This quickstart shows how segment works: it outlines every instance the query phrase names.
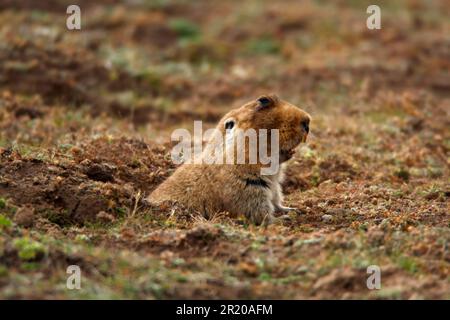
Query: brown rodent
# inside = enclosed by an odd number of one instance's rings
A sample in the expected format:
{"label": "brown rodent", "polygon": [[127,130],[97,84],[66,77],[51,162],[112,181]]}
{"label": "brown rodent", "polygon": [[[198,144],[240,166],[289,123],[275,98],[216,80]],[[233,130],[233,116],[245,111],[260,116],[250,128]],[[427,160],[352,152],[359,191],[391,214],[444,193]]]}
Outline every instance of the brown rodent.
{"label": "brown rodent", "polygon": [[[215,213],[225,211],[235,216],[243,214],[252,222],[256,224],[267,224],[275,221],[274,212],[287,212],[293,209],[282,206],[282,192],[281,185],[285,162],[292,157],[294,150],[300,143],[305,141],[309,131],[310,115],[299,108],[280,99],[274,94],[263,96],[227,113],[219,122],[216,128],[221,135],[225,136],[226,130],[241,129],[279,129],[279,154],[278,158],[280,165],[277,171],[269,175],[261,175],[261,168],[265,166],[258,159],[257,163],[234,164],[200,164],[186,163],[182,165],[147,198],[149,202],[156,205],[166,201],[175,202],[209,217]],[[209,147],[217,142],[214,138],[208,142]],[[245,156],[248,161],[248,146],[245,145]],[[271,149],[271,143],[266,148]]]}

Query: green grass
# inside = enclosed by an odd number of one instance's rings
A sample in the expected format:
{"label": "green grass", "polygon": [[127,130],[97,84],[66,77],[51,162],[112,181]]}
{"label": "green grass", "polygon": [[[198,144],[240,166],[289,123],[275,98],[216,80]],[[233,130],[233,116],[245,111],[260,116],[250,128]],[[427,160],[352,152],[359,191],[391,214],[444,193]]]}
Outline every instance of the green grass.
{"label": "green grass", "polygon": [[2,209],[6,208],[6,199],[2,198],[0,198],[0,209]]}
{"label": "green grass", "polygon": [[193,22],[189,20],[181,18],[176,18],[178,19],[173,19],[169,21],[169,27],[176,32],[180,40],[189,41],[195,40],[199,38],[200,36],[200,28]]}
{"label": "green grass", "polygon": [[262,37],[262,38],[250,40],[247,44],[246,49],[249,54],[268,55],[277,54],[279,53],[281,48],[279,43],[270,37]]}
{"label": "green grass", "polygon": [[26,237],[22,237],[24,238],[19,238],[14,240],[13,244],[14,246],[18,251],[18,255],[20,259],[27,261],[36,259],[40,254],[44,254],[46,251],[46,249],[43,244]]}
{"label": "green grass", "polygon": [[12,226],[12,224],[11,220],[6,217],[5,215],[1,214],[0,215],[0,228],[8,228]]}

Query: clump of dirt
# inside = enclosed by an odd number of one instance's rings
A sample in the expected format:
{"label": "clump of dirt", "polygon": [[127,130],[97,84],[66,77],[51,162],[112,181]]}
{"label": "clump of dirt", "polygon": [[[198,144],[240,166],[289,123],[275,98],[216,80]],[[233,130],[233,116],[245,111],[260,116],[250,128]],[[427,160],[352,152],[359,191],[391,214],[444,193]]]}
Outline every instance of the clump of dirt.
{"label": "clump of dirt", "polygon": [[107,182],[114,182],[114,178],[113,174],[115,170],[115,167],[110,166],[106,164],[97,164],[95,163],[93,164],[88,161],[85,161],[81,164],[85,166],[84,172],[89,178],[96,181]]}
{"label": "clump of dirt", "polygon": [[34,208],[28,205],[19,209],[15,214],[14,218],[14,222],[21,226],[28,228],[33,226],[36,217]]}

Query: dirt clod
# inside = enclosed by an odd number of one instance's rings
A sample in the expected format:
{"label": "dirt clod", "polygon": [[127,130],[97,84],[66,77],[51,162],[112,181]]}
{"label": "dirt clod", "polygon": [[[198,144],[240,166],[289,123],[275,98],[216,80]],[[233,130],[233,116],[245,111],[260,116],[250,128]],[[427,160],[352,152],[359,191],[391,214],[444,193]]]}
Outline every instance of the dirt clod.
{"label": "dirt clod", "polygon": [[113,182],[114,178],[113,174],[114,172],[114,168],[106,164],[91,164],[86,167],[84,171],[84,172],[90,179],[103,182]]}
{"label": "dirt clod", "polygon": [[101,222],[107,223],[111,223],[115,221],[116,220],[114,216],[103,211],[101,211],[96,215],[96,219]]}
{"label": "dirt clod", "polygon": [[35,214],[35,210],[33,207],[29,206],[24,206],[24,207],[19,208],[14,217],[14,222],[23,227],[28,228],[32,227],[35,221],[36,216]]}

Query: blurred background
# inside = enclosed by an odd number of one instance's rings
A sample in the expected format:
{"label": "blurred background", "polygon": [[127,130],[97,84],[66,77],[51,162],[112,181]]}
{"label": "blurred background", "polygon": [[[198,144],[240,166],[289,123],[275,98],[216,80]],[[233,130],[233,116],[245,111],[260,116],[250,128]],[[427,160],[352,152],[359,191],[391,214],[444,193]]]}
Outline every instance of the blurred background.
{"label": "blurred background", "polygon": [[233,103],[237,105],[262,93],[275,92],[287,100],[308,107],[311,113],[330,108],[349,113],[375,112],[376,108],[366,106],[384,90],[381,99],[389,99],[389,92],[396,92],[398,100],[402,94],[418,95],[417,88],[429,90],[434,94],[449,93],[449,5],[447,1],[381,1],[382,30],[368,30],[366,25],[368,1],[209,1],[139,0],[121,1],[105,0],[77,2],[81,9],[81,31],[66,30],[66,9],[71,1],[55,0],[49,1],[1,0],[0,4],[1,16],[1,87],[29,95],[38,95],[47,103],[61,102],[75,107],[88,106],[94,114],[105,112],[119,116],[130,116],[134,123],[143,124],[155,117],[177,118],[187,114],[198,113],[201,118],[217,117]]}

